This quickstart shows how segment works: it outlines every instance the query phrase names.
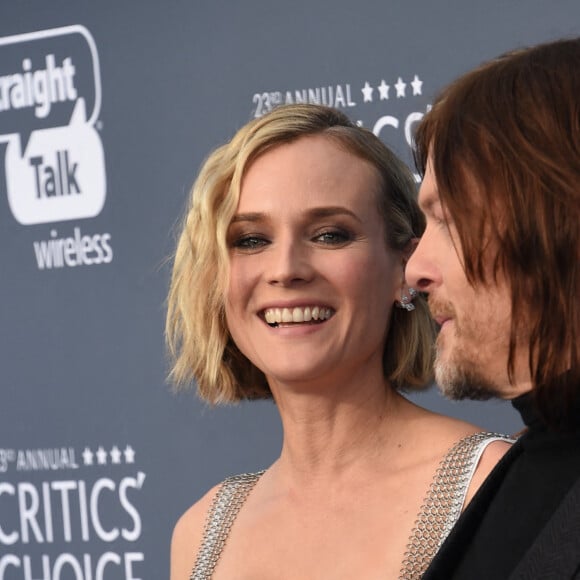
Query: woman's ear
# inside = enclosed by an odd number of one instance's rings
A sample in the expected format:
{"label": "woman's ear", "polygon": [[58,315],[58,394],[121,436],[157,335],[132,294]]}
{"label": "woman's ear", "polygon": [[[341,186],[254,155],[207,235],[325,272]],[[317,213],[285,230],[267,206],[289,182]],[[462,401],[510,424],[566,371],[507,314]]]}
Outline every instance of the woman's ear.
{"label": "woman's ear", "polygon": [[401,251],[401,263],[402,267],[401,276],[401,285],[406,286],[405,268],[408,261],[411,256],[416,248],[419,242],[419,238],[415,237],[410,239]]}
{"label": "woman's ear", "polygon": [[420,239],[421,238],[415,237],[411,238],[404,248],[402,253],[405,265],[415,250],[419,243]]}
{"label": "woman's ear", "polygon": [[395,307],[402,308],[410,312],[415,309],[413,301],[417,295],[416,290],[407,284],[405,274],[405,267],[407,262],[419,243],[419,238],[415,237],[416,238],[411,238],[402,251],[402,277],[400,291],[400,297],[395,300]]}

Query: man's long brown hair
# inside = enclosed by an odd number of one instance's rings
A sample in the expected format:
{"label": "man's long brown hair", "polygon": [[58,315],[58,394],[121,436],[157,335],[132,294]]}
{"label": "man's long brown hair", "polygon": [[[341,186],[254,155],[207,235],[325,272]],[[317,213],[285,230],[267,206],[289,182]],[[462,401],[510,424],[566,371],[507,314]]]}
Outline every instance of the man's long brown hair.
{"label": "man's long brown hair", "polygon": [[473,285],[494,283],[500,275],[506,279],[511,290],[512,320],[508,366],[509,377],[513,381],[515,350],[522,327],[529,333],[529,362],[535,396],[545,421],[560,426],[567,421],[568,410],[577,401],[580,390],[579,341],[580,319],[580,38],[561,40],[505,54],[464,75],[444,90],[418,128],[415,141],[417,167],[423,175],[430,157],[442,204],[457,227],[468,281]]}

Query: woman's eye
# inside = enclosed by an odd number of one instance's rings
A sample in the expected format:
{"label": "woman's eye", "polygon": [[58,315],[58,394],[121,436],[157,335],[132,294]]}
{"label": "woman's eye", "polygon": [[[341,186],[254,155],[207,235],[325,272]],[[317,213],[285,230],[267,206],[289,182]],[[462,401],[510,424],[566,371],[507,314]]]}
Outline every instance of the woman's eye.
{"label": "woman's eye", "polygon": [[247,235],[238,238],[233,242],[232,246],[235,248],[248,251],[260,249],[261,248],[268,243],[267,240],[261,237],[253,235]]}
{"label": "woman's eye", "polygon": [[315,240],[324,244],[333,245],[337,245],[344,244],[350,240],[351,236],[347,232],[339,230],[328,230],[330,231],[325,231],[315,236]]}

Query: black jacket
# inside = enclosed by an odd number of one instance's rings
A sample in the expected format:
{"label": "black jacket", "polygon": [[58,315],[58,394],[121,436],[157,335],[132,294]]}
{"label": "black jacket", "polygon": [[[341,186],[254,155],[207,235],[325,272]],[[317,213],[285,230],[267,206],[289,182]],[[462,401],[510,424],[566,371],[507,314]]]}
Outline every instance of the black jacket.
{"label": "black jacket", "polygon": [[557,580],[580,579],[580,405],[576,417],[575,426],[567,432],[557,432],[546,427],[535,411],[531,395],[524,395],[513,401],[529,429],[497,465],[460,518],[423,577],[424,580]]}

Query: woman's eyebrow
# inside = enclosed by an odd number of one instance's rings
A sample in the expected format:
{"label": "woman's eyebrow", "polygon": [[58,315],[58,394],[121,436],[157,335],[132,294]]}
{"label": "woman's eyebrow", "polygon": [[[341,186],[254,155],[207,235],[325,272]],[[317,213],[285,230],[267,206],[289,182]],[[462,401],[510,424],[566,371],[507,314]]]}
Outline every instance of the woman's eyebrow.
{"label": "woman's eyebrow", "polygon": [[242,213],[234,215],[230,223],[232,224],[240,222],[250,222],[254,223],[258,222],[265,221],[267,217],[267,214],[259,212],[249,212],[247,213]]}
{"label": "woman's eyebrow", "polygon": [[[346,215],[351,217],[362,223],[362,220],[356,214],[347,208],[340,206],[322,206],[320,207],[315,207],[307,210],[306,215],[311,218],[317,218],[330,217],[338,215]],[[248,212],[234,215],[230,223],[232,224],[242,222],[258,223],[268,220],[268,214],[261,212]]]}
{"label": "woman's eyebrow", "polygon": [[341,206],[324,206],[320,207],[316,207],[311,209],[307,212],[310,216],[315,217],[331,217],[337,215],[346,215],[351,217],[355,219],[360,222],[362,221],[354,212],[345,207]]}

